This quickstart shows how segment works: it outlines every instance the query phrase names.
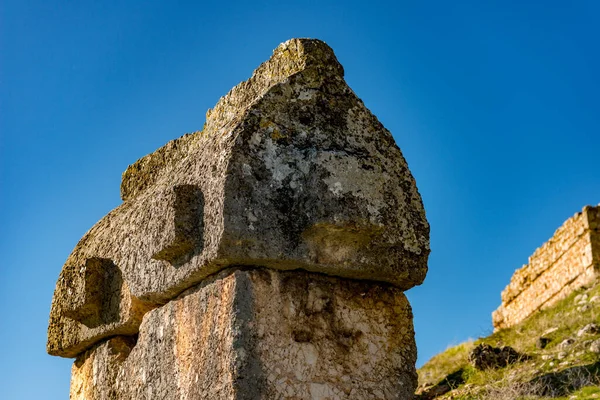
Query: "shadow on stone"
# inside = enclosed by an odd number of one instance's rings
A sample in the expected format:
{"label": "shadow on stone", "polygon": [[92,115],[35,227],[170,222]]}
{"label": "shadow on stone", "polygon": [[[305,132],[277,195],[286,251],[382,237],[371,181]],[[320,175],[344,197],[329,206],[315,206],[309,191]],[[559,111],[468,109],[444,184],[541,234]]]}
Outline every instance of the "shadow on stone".
{"label": "shadow on stone", "polygon": [[201,253],[203,248],[203,239],[204,223],[203,219],[204,209],[204,196],[200,188],[195,185],[177,185],[173,187],[174,197],[172,205],[174,209],[173,234],[169,242],[158,252],[153,255],[154,259],[166,261],[176,267],[186,263],[193,255]]}
{"label": "shadow on stone", "polygon": [[65,312],[66,316],[83,324],[90,328],[94,328],[101,325],[120,321],[120,314],[121,292],[123,284],[123,279],[121,271],[110,259],[94,257],[86,260],[85,265],[78,271],[80,275],[80,282],[79,286],[76,290],[78,294],[71,297],[71,303],[66,307]]}

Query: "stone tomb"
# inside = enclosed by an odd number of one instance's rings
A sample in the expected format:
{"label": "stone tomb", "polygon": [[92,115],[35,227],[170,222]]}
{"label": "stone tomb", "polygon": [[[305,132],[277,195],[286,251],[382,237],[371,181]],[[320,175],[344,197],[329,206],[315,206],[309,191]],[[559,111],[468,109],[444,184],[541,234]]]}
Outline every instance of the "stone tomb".
{"label": "stone tomb", "polygon": [[416,352],[411,309],[403,291],[420,284],[426,276],[429,250],[429,227],[415,182],[394,139],[344,82],[343,71],[332,50],[320,40],[294,39],[280,45],[246,82],[237,85],[208,112],[204,130],[178,138],[126,168],[121,185],[123,203],[103,218],[85,234],[66,261],[56,286],[50,317],[47,346],[49,354],[76,358],[72,372],[71,399],[409,399],[416,387]]}

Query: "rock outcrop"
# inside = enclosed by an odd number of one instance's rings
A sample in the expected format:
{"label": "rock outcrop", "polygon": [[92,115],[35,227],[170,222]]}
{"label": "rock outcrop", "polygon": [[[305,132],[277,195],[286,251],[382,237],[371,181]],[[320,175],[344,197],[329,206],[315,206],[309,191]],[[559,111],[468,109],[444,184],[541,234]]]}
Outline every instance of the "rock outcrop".
{"label": "rock outcrop", "polygon": [[402,291],[421,284],[426,275],[429,250],[429,227],[415,182],[393,138],[345,83],[342,67],[326,43],[308,39],[294,39],[280,45],[269,60],[261,65],[249,80],[235,87],[208,112],[204,130],[176,139],[127,168],[121,183],[122,204],[98,222],[79,242],[62,269],[53,299],[48,334],[48,353],[76,359],[72,372],[71,399],[206,399],[372,399],[410,399],[416,385],[416,355],[411,309]]}
{"label": "rock outcrop", "polygon": [[502,304],[492,315],[495,330],[516,325],[540,309],[550,307],[566,297],[576,289],[595,280],[600,274],[600,205],[594,207],[586,205],[582,212],[576,214],[565,222],[554,234],[551,239],[535,251],[529,259],[529,263],[516,271],[509,284],[502,293]]}
{"label": "rock outcrop", "polygon": [[480,344],[471,351],[469,355],[469,361],[475,368],[479,370],[503,368],[511,364],[522,361],[528,360],[530,357],[525,354],[521,354],[511,347],[510,346],[494,347],[487,344]]}

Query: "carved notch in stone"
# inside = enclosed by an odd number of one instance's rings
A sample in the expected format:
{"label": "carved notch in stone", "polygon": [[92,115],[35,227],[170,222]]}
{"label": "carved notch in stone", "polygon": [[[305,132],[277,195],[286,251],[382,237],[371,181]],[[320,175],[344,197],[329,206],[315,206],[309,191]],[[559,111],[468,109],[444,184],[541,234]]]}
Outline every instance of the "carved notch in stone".
{"label": "carved notch in stone", "polygon": [[118,320],[120,308],[120,290],[123,282],[121,272],[117,266],[110,259],[94,257],[86,260],[83,266],[79,267],[79,271],[73,271],[73,277],[68,288],[69,300],[64,309],[64,315],[91,328]]}
{"label": "carved notch in stone", "polygon": [[204,197],[200,187],[193,185],[175,185],[171,197],[171,205],[173,213],[173,217],[166,230],[159,251],[153,254],[152,259],[167,261],[172,264],[178,264],[184,262],[196,251],[200,252],[202,244],[204,201]]}

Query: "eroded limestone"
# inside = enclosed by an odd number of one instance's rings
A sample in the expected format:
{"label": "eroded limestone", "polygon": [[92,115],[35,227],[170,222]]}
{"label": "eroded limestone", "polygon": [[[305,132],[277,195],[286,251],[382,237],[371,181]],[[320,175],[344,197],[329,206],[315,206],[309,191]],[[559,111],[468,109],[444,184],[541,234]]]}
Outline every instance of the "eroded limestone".
{"label": "eroded limestone", "polygon": [[[74,364],[74,389],[78,394],[90,382],[104,382],[96,387],[106,392],[108,384],[119,399],[335,399],[408,399],[414,393],[416,378],[414,367],[416,356],[411,309],[403,293],[393,286],[362,282],[298,271],[282,272],[265,269],[226,271],[187,291],[176,300],[149,312],[141,326],[137,343],[124,362],[103,344]],[[113,371],[110,376],[101,368],[91,368],[90,363],[111,364]],[[101,398],[93,395],[87,399]]]}
{"label": "eroded limestone", "polygon": [[72,357],[102,338],[112,335],[129,334],[139,325],[140,313],[163,304],[207,277],[233,265],[264,266],[280,270],[303,269],[335,276],[389,283],[405,290],[422,282],[426,274],[429,249],[429,228],[415,182],[400,151],[390,134],[355,95],[343,80],[343,69],[328,46],[319,40],[293,39],[279,46],[269,61],[262,64],[249,80],[235,87],[208,112],[204,129],[171,142],[130,166],[123,175],[121,190],[124,202],[97,223],[80,241],[66,262],[60,279],[79,283],[78,272],[91,259],[106,259],[116,266],[124,279],[118,320],[88,328],[85,319],[98,317],[76,317],[77,312],[102,313],[84,308],[76,312],[65,305],[64,299],[86,290],[58,283],[52,306],[48,350],[51,354]]}
{"label": "eroded limestone", "polygon": [[238,84],[208,112],[203,130],[175,140],[126,168],[121,185],[123,203],[95,224],[78,243],[63,267],[53,298],[48,335],[49,354],[77,358],[72,369],[71,399],[411,399],[416,383],[416,356],[411,308],[402,291],[421,283],[426,275],[429,250],[429,228],[415,182],[394,139],[345,83],[341,66],[325,42],[295,38],[279,46],[269,61],[262,64],[248,81]]}

